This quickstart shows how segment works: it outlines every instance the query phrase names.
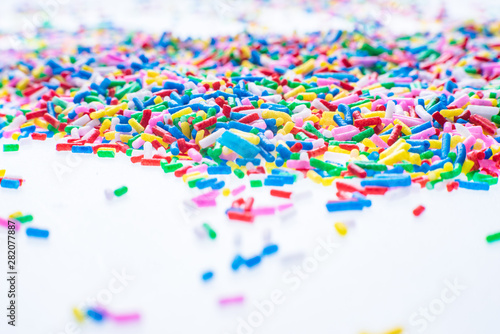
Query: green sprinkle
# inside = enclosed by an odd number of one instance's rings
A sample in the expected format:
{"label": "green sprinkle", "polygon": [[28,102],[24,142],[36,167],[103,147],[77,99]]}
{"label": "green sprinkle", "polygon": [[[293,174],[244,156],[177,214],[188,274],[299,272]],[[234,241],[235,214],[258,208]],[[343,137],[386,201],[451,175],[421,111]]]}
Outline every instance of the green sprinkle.
{"label": "green sprinkle", "polygon": [[25,223],[33,221],[33,216],[31,215],[23,215],[25,216],[21,216],[14,218],[21,223]]}
{"label": "green sprinkle", "polygon": [[170,164],[162,163],[161,166],[165,173],[168,173],[173,172],[183,167],[182,163],[176,163]]}
{"label": "green sprinkle", "polygon": [[119,197],[127,193],[128,192],[128,188],[125,186],[119,188],[114,191],[115,196]]}
{"label": "green sprinkle", "polygon": [[19,150],[19,144],[4,144],[3,147],[3,151],[6,152],[14,152]]}
{"label": "green sprinkle", "polygon": [[486,241],[489,243],[494,242],[500,240],[500,232],[497,233],[489,235],[486,237]]}
{"label": "green sprinkle", "polygon": [[262,187],[262,181],[260,180],[251,180],[250,183],[250,185],[252,188],[257,187]]}
{"label": "green sprinkle", "polygon": [[204,223],[203,226],[207,231],[210,238],[211,239],[213,240],[216,239],[217,233],[206,223]]}
{"label": "green sprinkle", "polygon": [[239,179],[242,179],[245,175],[245,173],[240,169],[236,169],[235,168],[234,173]]}
{"label": "green sprinkle", "polygon": [[98,150],[97,153],[98,157],[103,158],[114,158],[115,156],[115,152],[110,150]]}

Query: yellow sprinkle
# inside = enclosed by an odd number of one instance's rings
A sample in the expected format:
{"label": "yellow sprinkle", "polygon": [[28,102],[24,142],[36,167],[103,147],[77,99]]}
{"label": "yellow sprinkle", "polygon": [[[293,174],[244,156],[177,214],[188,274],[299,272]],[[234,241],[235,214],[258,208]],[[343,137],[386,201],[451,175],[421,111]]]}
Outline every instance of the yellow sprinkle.
{"label": "yellow sprinkle", "polygon": [[120,134],[120,141],[124,143],[126,143],[131,139],[134,137],[132,135]]}
{"label": "yellow sprinkle", "polygon": [[110,131],[105,133],[104,132],[104,136],[106,140],[113,140],[115,137],[116,131]]}
{"label": "yellow sprinkle", "polygon": [[403,333],[403,328],[401,327],[397,327],[393,329],[388,331],[385,333],[383,334],[399,334]]}
{"label": "yellow sprinkle", "polygon": [[453,169],[453,164],[451,162],[447,162],[443,167],[444,171],[447,172],[452,171]]}
{"label": "yellow sprinkle", "polygon": [[375,83],[377,84],[373,84],[369,86],[363,87],[364,90],[371,90],[382,87],[380,83]]}
{"label": "yellow sprinkle", "polygon": [[105,113],[104,109],[90,113],[90,118],[93,119],[98,119],[104,117]]}
{"label": "yellow sprinkle", "polygon": [[347,228],[345,224],[341,222],[336,222],[334,225],[334,226],[337,231],[341,236],[345,236],[347,233]]}
{"label": "yellow sprinkle", "polygon": [[35,78],[38,78],[41,74],[44,69],[44,67],[43,66],[39,66],[34,69],[33,69],[32,73]]}
{"label": "yellow sprinkle", "polygon": [[311,58],[312,59],[310,59],[304,63],[296,67],[293,71],[297,74],[306,74],[310,72],[314,69],[315,64],[315,60]]}
{"label": "yellow sprinkle", "polygon": [[111,151],[115,153],[116,153],[116,152],[115,148],[105,147],[101,147],[96,151]]}
{"label": "yellow sprinkle", "polygon": [[323,186],[331,186],[334,180],[338,178],[336,177],[324,177],[321,182]]}
{"label": "yellow sprinkle", "polygon": [[47,128],[49,125],[49,123],[39,118],[35,118],[35,125],[41,128],[47,129]]}
{"label": "yellow sprinkle", "polygon": [[361,115],[365,118],[378,117],[384,118],[385,116],[385,112],[383,111],[380,111],[376,112],[371,112],[363,114]]}
{"label": "yellow sprinkle", "polygon": [[[408,160],[409,158],[409,154],[406,149],[401,148],[392,154],[378,161],[380,162],[377,163],[389,165],[394,165],[394,164],[403,160]],[[407,144],[405,144],[409,146],[411,145]]]}
{"label": "yellow sprinkle", "polygon": [[5,169],[1,169],[3,170],[0,170],[0,177],[3,177],[5,174],[6,170]]}
{"label": "yellow sprinkle", "polygon": [[155,104],[158,104],[163,102],[162,98],[160,96],[156,96],[153,101],[154,101]]}
{"label": "yellow sprinkle", "polygon": [[20,126],[21,129],[25,127],[27,127],[33,125],[34,125],[34,120],[31,120],[25,123]]}
{"label": "yellow sprinkle", "polygon": [[435,171],[431,171],[427,173],[427,178],[428,176],[429,181],[433,181],[438,179],[439,175],[437,172],[437,170],[433,170]]}
{"label": "yellow sprinkle", "polygon": [[400,120],[399,119],[395,119],[394,122],[396,124],[398,124],[402,126],[402,130],[400,131],[404,132],[402,133],[408,136],[409,135],[411,135],[411,129],[405,124]]}
{"label": "yellow sprinkle", "polygon": [[382,159],[390,155],[394,152],[399,149],[399,145],[400,146],[406,143],[406,142],[403,138],[399,138],[394,144],[381,153],[380,154],[380,159]]}
{"label": "yellow sprinkle", "polygon": [[457,109],[445,109],[440,111],[441,115],[445,117],[451,117],[458,116],[463,113],[464,110],[460,108],[455,108]]}
{"label": "yellow sprinkle", "polygon": [[104,132],[105,131],[109,129],[111,125],[111,121],[109,119],[105,119],[101,125],[100,129],[99,130],[101,134],[101,136]]}
{"label": "yellow sprinkle", "polygon": [[285,133],[286,134],[287,134],[292,130],[295,125],[293,122],[287,122],[283,128],[283,129]]}
{"label": "yellow sprinkle", "polygon": [[320,120],[318,116],[314,115],[312,115],[304,119],[304,123],[306,121],[312,121],[314,123],[320,122],[318,121]]}
{"label": "yellow sprinkle", "polygon": [[230,129],[230,131],[244,139],[255,145],[258,145],[260,142],[260,137],[254,134],[242,131],[235,129]]}
{"label": "yellow sprinkle", "polygon": [[199,145],[199,141],[204,138],[205,134],[205,130],[201,130],[197,132],[195,139],[196,144]]}
{"label": "yellow sprinkle", "polygon": [[24,78],[22,79],[17,83],[16,88],[20,90],[25,90],[29,83],[29,78]]}
{"label": "yellow sprinkle", "polygon": [[56,139],[60,139],[65,137],[66,135],[67,134],[63,131],[61,132],[59,132],[53,135],[55,136],[52,138]]}
{"label": "yellow sprinkle", "polygon": [[387,125],[382,131],[383,132],[387,131],[388,130],[389,130],[395,126],[391,123]]}
{"label": "yellow sprinkle", "polygon": [[157,137],[155,135],[147,133],[141,133],[141,139],[144,141],[150,142],[154,141]]}
{"label": "yellow sprinkle", "polygon": [[188,108],[182,109],[182,110],[175,113],[171,116],[172,120],[173,120],[180,117],[193,113],[193,109],[192,111],[191,107],[186,107]]}
{"label": "yellow sprinkle", "polygon": [[409,162],[416,165],[421,165],[421,159],[419,154],[415,153],[409,153]]}
{"label": "yellow sprinkle", "polygon": [[367,147],[372,148],[376,148],[375,142],[374,144],[369,138],[365,138],[361,143]]}
{"label": "yellow sprinkle", "polygon": [[228,196],[229,196],[231,192],[229,188],[224,188],[222,192],[223,196],[227,197]]}
{"label": "yellow sprinkle", "polygon": [[12,139],[17,140],[19,138],[20,134],[19,132],[16,132],[12,134]]}
{"label": "yellow sprinkle", "polygon": [[292,120],[289,114],[283,112],[271,110],[265,110],[263,111],[262,112],[262,118],[267,119],[273,118],[275,119],[282,118],[284,122],[292,122]]}
{"label": "yellow sprinkle", "polygon": [[124,110],[128,107],[127,103],[122,103],[115,106],[112,106],[105,108],[105,115],[108,116],[114,116],[120,109]]}
{"label": "yellow sprinkle", "polygon": [[287,99],[294,97],[301,93],[305,92],[306,89],[301,85],[299,85],[299,86],[288,92],[289,93],[284,94],[284,98]]}
{"label": "yellow sprinkle", "polygon": [[368,102],[355,106],[360,108],[365,107],[370,110],[371,110],[372,104],[372,102],[370,101],[366,101]]}
{"label": "yellow sprinkle", "polygon": [[316,99],[317,95],[315,93],[311,92],[312,93],[303,93],[299,95],[303,98],[304,101],[314,101],[312,100]]}
{"label": "yellow sprinkle", "polygon": [[128,123],[129,123],[134,130],[138,133],[142,133],[144,131],[144,127],[135,119],[134,118],[130,118]]}
{"label": "yellow sprinkle", "polygon": [[206,115],[205,111],[201,110],[199,110],[196,114],[197,117],[202,117],[203,121],[204,120],[206,119]]}
{"label": "yellow sprinkle", "polygon": [[470,160],[466,159],[462,167],[462,173],[465,174],[469,173],[473,166],[474,166],[474,162]]}
{"label": "yellow sprinkle", "polygon": [[147,73],[148,77],[156,77],[160,74],[157,72],[152,70],[148,70]]}
{"label": "yellow sprinkle", "polygon": [[430,147],[432,149],[440,149],[441,147],[442,142],[439,140],[433,140],[429,139]]}
{"label": "yellow sprinkle", "polygon": [[476,150],[481,150],[483,146],[483,142],[484,143],[481,139],[477,139],[474,145],[473,144],[473,149]]}
{"label": "yellow sprinkle", "polygon": [[[23,215],[21,211],[17,211],[13,213],[8,216],[8,218],[15,218],[19,217]],[[2,176],[4,175],[1,175],[1,172],[0,175]]]}
{"label": "yellow sprinkle", "polygon": [[466,139],[464,137],[457,135],[453,135],[451,139],[450,144],[451,149],[455,148],[456,147],[458,143],[462,142]]}
{"label": "yellow sprinkle", "polygon": [[193,173],[189,173],[182,176],[183,181],[186,182],[187,179],[191,177],[201,175],[201,173],[199,172],[191,172]]}
{"label": "yellow sprinkle", "polygon": [[306,175],[306,176],[314,182],[318,184],[320,184],[322,183],[322,179],[320,175],[313,170],[309,170]]}
{"label": "yellow sprinkle", "polygon": [[[184,135],[189,139],[191,139],[191,135],[189,123],[187,122],[182,122],[180,125],[181,130]],[[190,107],[189,109],[191,109]]]}
{"label": "yellow sprinkle", "polygon": [[328,150],[336,153],[341,153],[349,155],[350,153],[350,151],[343,149],[337,146],[329,146]]}
{"label": "yellow sprinkle", "polygon": [[347,96],[348,95],[347,91],[343,90],[345,91],[343,91],[335,96],[332,100],[334,101]]}
{"label": "yellow sprinkle", "polygon": [[83,312],[79,309],[77,308],[73,308],[73,313],[75,317],[78,322],[83,322],[85,320],[85,316]]}

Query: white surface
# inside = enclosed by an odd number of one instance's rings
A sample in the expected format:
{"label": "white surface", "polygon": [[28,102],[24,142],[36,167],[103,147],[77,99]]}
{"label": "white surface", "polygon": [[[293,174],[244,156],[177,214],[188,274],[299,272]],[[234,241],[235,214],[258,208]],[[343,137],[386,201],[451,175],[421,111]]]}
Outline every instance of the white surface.
{"label": "white surface", "polygon": [[[335,198],[334,187],[325,188],[303,180],[291,190],[314,188],[314,198],[296,204],[298,214],[286,222],[277,217],[258,218],[254,224],[229,222],[223,213],[233,198],[219,198],[217,209],[205,209],[197,216],[187,220],[181,214],[181,202],[201,192],[190,189],[180,180],[156,167],[133,165],[123,154],[112,160],[83,155],[75,164],[75,154],[55,151],[55,142],[22,143],[18,153],[0,153],[0,169],[7,169],[7,176],[19,176],[27,181],[18,190],[0,189],[0,216],[5,217],[19,210],[36,218],[28,225],[50,229],[49,240],[28,239],[22,230],[18,237],[19,263],[18,328],[6,327],[6,316],[0,312],[0,333],[44,334],[79,333],[135,334],[180,333],[237,334],[240,317],[246,319],[256,310],[254,303],[267,299],[276,288],[284,293],[284,302],[253,331],[238,331],[247,334],[323,334],[380,333],[401,325],[406,333],[423,333],[409,322],[410,317],[422,307],[427,307],[446,290],[445,280],[456,280],[467,288],[422,332],[433,334],[498,334],[500,244],[486,244],[485,235],[500,231],[500,220],[497,215],[500,187],[495,185],[489,192],[429,190],[397,190],[383,197],[372,196],[373,206],[361,212],[328,214],[325,207],[326,200]],[[150,2],[149,15],[137,15],[139,2],[86,1],[87,7],[74,11],[85,2],[74,0],[60,7],[52,20],[56,27],[75,27],[75,23],[96,23],[107,17],[126,27],[158,31],[173,29],[175,33],[233,33],[242,28],[234,19],[234,13],[242,10],[234,0],[214,1],[194,14],[190,3],[182,1],[184,14],[175,16],[168,11],[173,2]],[[135,277],[122,291],[113,295],[107,309],[116,312],[140,311],[143,318],[138,324],[121,325],[88,321],[76,330],[69,328],[75,322],[70,309],[103,294],[115,277],[113,272],[123,270]],[[317,238],[325,240],[331,237],[340,246],[293,291],[289,270],[302,261],[284,262],[286,255],[303,252],[310,257],[318,246]],[[247,257],[260,253],[268,230],[272,231],[271,240],[281,246],[278,254],[266,259],[254,269],[231,272],[230,263],[237,252]],[[41,11],[38,4],[31,1],[32,11],[14,14],[12,10],[18,1],[4,0],[0,18],[0,30],[22,32],[24,20]],[[262,8],[262,29],[281,32],[293,26],[282,22],[297,22],[293,7],[277,13]],[[449,12],[460,17],[476,17],[481,12],[494,16],[498,9],[494,2],[448,2],[453,4]],[[326,13],[307,16],[298,26],[305,30],[334,27],[344,23]],[[382,6],[393,8],[385,23],[401,31],[409,27],[399,14],[398,3],[381,1]],[[266,188],[246,190],[243,196],[256,195],[256,206],[287,202],[280,199],[271,199]],[[206,221],[219,233],[216,241],[199,240],[193,228]],[[220,308],[218,298],[240,294],[246,297],[244,305]],[[127,195],[110,202],[105,199],[104,189],[129,186]],[[352,221],[347,237],[341,239],[332,228],[335,221]],[[5,229],[0,228],[0,269],[6,265]],[[7,284],[0,272],[0,308],[5,311]],[[203,283],[200,275],[210,268],[216,273],[212,282]],[[411,212],[420,203],[428,208],[420,218],[414,218]],[[222,16],[213,11],[220,4],[230,6]],[[425,15],[433,16],[436,10],[418,1],[426,10]],[[238,234],[242,240],[241,247],[234,245]],[[5,37],[0,45],[11,45]],[[233,188],[243,181],[228,184]]]}
{"label": "white surface", "polygon": [[[293,190],[311,187],[315,190],[314,198],[297,204],[298,215],[285,223],[276,218],[258,218],[254,224],[231,222],[222,214],[233,198],[218,199],[218,209],[205,209],[202,215],[189,221],[183,219],[179,209],[182,200],[201,192],[190,189],[174,176],[166,174],[159,168],[133,165],[123,156],[113,159],[103,159],[87,155],[59,180],[53,166],[74,165],[74,154],[55,151],[53,142],[23,144],[18,153],[0,153],[0,168],[7,168],[7,174],[22,176],[27,182],[18,190],[0,189],[0,216],[5,217],[17,210],[34,215],[32,226],[48,228],[51,234],[48,240],[36,240],[19,233],[19,326],[15,332],[1,322],[0,333],[64,333],[65,325],[74,321],[70,309],[107,288],[115,270],[124,270],[135,277],[122,292],[115,294],[107,308],[115,312],[140,311],[144,319],[135,325],[99,324],[87,320],[78,333],[237,333],[238,317],[246,318],[256,309],[252,302],[267,299],[275,288],[284,291],[285,299],[254,333],[358,333],[364,330],[375,334],[401,324],[408,333],[419,333],[419,327],[409,325],[409,317],[441,294],[446,287],[444,280],[456,280],[467,287],[424,332],[431,334],[497,333],[497,312],[500,307],[499,270],[500,244],[486,244],[485,236],[500,229],[496,208],[500,191],[498,185],[489,192],[426,190],[396,191],[383,197],[373,197],[373,206],[361,212],[328,214],[324,204],[334,196],[334,188],[325,188],[303,180]],[[330,234],[339,245],[335,252],[304,280],[296,291],[290,290],[294,284],[282,279],[294,262],[283,263],[285,255],[302,251],[311,256],[318,244],[317,238],[327,239]],[[232,272],[229,265],[238,249],[234,243],[235,235],[241,235],[243,256],[251,256],[261,251],[266,229],[272,230],[272,240],[280,246],[278,254],[268,258],[252,270],[243,269],[237,273]],[[219,234],[215,241],[198,239],[192,228],[204,221],[209,222]],[[244,305],[222,308],[217,305],[218,297],[243,294],[247,299]],[[130,192],[111,203],[105,199],[104,188],[114,188],[127,184]],[[356,222],[344,239],[334,233],[333,222],[349,220]],[[267,205],[269,186],[243,193],[256,195],[256,205]],[[201,273],[212,268],[216,275],[210,283],[202,283]],[[421,203],[428,208],[420,218],[413,217],[411,210]],[[0,233],[1,262],[5,262],[5,228]],[[2,278],[0,285],[1,297],[5,300],[6,283]],[[272,199],[277,204],[286,200]]]}

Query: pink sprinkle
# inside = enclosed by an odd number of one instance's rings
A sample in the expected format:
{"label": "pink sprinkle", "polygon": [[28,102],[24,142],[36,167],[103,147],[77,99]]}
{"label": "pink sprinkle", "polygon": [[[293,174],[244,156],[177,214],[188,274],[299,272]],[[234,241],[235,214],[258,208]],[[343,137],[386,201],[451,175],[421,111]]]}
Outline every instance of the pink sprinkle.
{"label": "pink sprinkle", "polygon": [[330,102],[330,104],[338,106],[338,105],[343,103],[346,104],[350,104],[358,101],[359,99],[359,95],[357,94],[352,94],[352,95],[333,101]]}
{"label": "pink sprinkle", "polygon": [[410,139],[426,139],[435,134],[436,132],[437,131],[433,128],[430,128],[416,134],[410,136]]}
{"label": "pink sprinkle", "polygon": [[334,135],[334,139],[340,141],[346,141],[350,140],[353,136],[359,133],[359,131],[360,130],[357,129],[353,130],[339,134]]}
{"label": "pink sprinkle", "polygon": [[463,143],[466,149],[466,152],[468,152],[470,151],[472,146],[475,144],[476,140],[476,138],[472,135],[468,137],[463,141]]}
{"label": "pink sprinkle", "polygon": [[138,111],[134,110],[130,110],[128,109],[123,111],[123,115],[126,117],[132,117],[130,116]]}
{"label": "pink sprinkle", "polygon": [[246,186],[244,185],[242,185],[232,190],[231,193],[234,196],[236,196],[242,192],[246,189]]}
{"label": "pink sprinkle", "polygon": [[425,123],[425,121],[415,118],[402,115],[399,115],[395,114],[393,118],[398,119],[408,126],[411,127],[419,125]]}
{"label": "pink sprinkle", "polygon": [[382,140],[377,134],[375,134],[369,139],[378,146],[383,148],[387,148],[388,147],[387,143]]}
{"label": "pink sprinkle", "polygon": [[223,298],[219,300],[219,304],[222,306],[225,306],[231,304],[240,304],[244,302],[244,296],[237,296],[233,297]]}
{"label": "pink sprinkle", "polygon": [[282,211],[290,208],[293,207],[293,203],[285,203],[287,204],[282,204],[277,207],[278,212],[279,211]]}
{"label": "pink sprinkle", "polygon": [[275,208],[273,207],[257,207],[259,208],[254,208],[252,211],[253,215],[257,216],[258,215],[274,215],[275,213]]}
{"label": "pink sprinkle", "polygon": [[126,322],[139,321],[141,317],[139,313],[129,313],[131,314],[112,315],[109,316],[115,321],[121,323]]}
{"label": "pink sprinkle", "polygon": [[313,167],[311,167],[309,161],[303,160],[288,160],[287,162],[287,166],[288,168],[299,169],[313,169]]}
{"label": "pink sprinkle", "polygon": [[208,165],[202,164],[200,165],[189,168],[186,172],[186,173],[190,173],[197,172],[203,173],[207,171]]}
{"label": "pink sprinkle", "polygon": [[[5,218],[0,217],[0,226],[2,226],[6,228],[8,228],[9,224],[8,223],[8,219],[3,219]],[[17,232],[20,228],[20,223],[14,220],[12,220],[15,224],[15,229]]]}
{"label": "pink sprinkle", "polygon": [[205,200],[209,200],[214,199],[219,195],[219,191],[217,190],[213,190],[206,193],[193,198],[192,199],[193,201],[197,201],[201,200],[201,201]]}
{"label": "pink sprinkle", "polygon": [[192,200],[196,203],[197,206],[201,208],[202,207],[209,207],[216,206],[216,201],[213,199],[200,199],[196,200]]}

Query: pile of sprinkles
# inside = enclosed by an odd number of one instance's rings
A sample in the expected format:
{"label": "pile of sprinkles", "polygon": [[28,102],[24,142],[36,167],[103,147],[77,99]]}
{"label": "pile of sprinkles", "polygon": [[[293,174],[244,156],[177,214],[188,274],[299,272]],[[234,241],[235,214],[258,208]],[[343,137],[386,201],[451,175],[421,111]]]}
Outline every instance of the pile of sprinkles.
{"label": "pile of sprinkles", "polygon": [[[260,216],[293,214],[293,199],[310,196],[310,191],[294,191],[284,187],[305,179],[335,190],[324,206],[328,212],[364,210],[372,205],[370,197],[384,195],[394,189],[415,185],[431,190],[440,184],[449,192],[462,189],[484,191],[497,184],[500,166],[500,108],[500,23],[469,24],[438,34],[416,34],[391,38],[346,31],[333,31],[287,36],[244,33],[207,39],[180,39],[167,32],[160,36],[138,33],[120,40],[121,32],[112,30],[79,32],[77,40],[86,40],[80,35],[91,34],[98,42],[69,49],[49,32],[39,34],[41,47],[31,51],[3,51],[0,72],[0,137],[5,158],[21,149],[24,140],[49,141],[57,150],[109,159],[124,153],[134,164],[161,169],[201,192],[187,203],[196,209],[216,206],[219,196],[235,198],[225,212],[229,220],[251,223]],[[278,245],[269,242],[260,253],[246,259],[237,253],[229,267],[236,272],[243,266],[251,268],[279,251]],[[247,188],[270,187],[269,196],[289,200],[277,206],[254,207],[254,197],[242,196]],[[101,309],[89,309],[86,316],[100,322],[105,317],[119,321],[140,319],[138,314],[114,317]],[[1,188],[19,189],[25,181],[0,169]],[[26,229],[27,236],[47,239],[50,231],[31,227]],[[197,232],[213,241],[218,234],[207,222]],[[109,201],[127,194],[128,188],[123,186],[115,190],[105,190]],[[245,297],[237,295],[219,299],[219,305],[242,303]],[[22,224],[31,222],[34,216],[18,214],[9,217]],[[206,283],[217,278],[212,270],[205,270],[200,279]],[[333,225],[341,237],[349,230],[342,221]],[[231,174],[241,184],[231,189],[225,183]],[[426,207],[419,205],[412,211],[415,217],[422,215]],[[499,232],[486,237],[488,243],[500,240]],[[7,220],[0,218],[1,225],[7,226]]]}

